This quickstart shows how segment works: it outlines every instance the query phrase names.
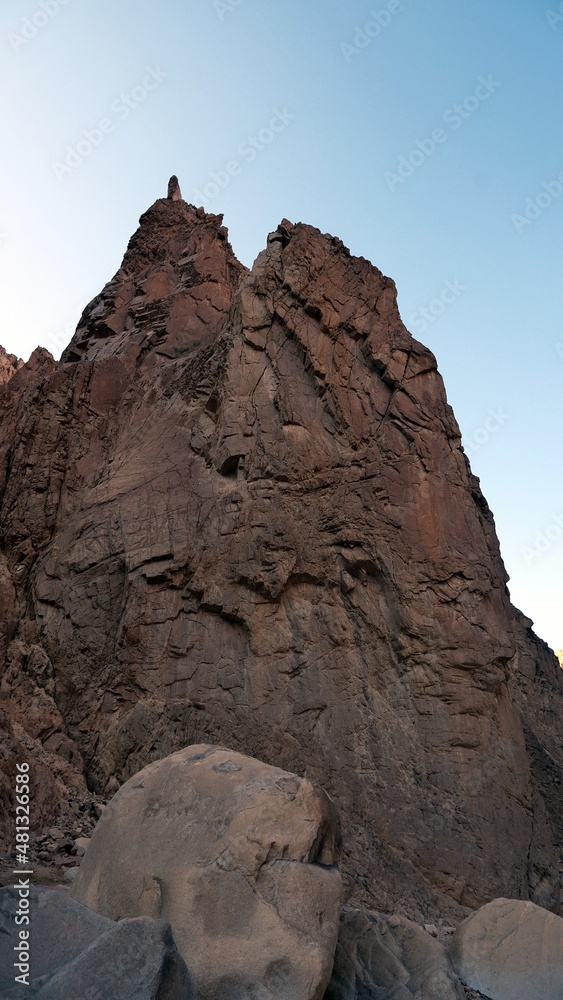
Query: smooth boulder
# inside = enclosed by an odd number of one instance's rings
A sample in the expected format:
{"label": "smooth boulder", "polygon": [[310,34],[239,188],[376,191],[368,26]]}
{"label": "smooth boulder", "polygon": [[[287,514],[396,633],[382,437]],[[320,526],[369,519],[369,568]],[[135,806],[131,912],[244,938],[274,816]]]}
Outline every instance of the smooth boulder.
{"label": "smooth boulder", "polygon": [[484,905],[460,924],[451,942],[450,951],[454,966],[463,982],[493,1000],[563,1000],[563,919],[530,902],[501,898]]}
{"label": "smooth boulder", "polygon": [[93,909],[114,920],[145,915],[169,921],[180,950],[194,978],[200,1000],[321,1000],[330,977],[337,938],[342,888],[338,862],[341,850],[340,826],[337,813],[327,793],[312,782],[224,748],[198,744],[149,765],[123,785],[105,809],[70,893]]}
{"label": "smooth boulder", "polygon": [[407,918],[388,916],[375,912],[343,908],[339,936],[332,977],[324,1000],[424,1000],[464,1000],[465,995],[443,945]]}

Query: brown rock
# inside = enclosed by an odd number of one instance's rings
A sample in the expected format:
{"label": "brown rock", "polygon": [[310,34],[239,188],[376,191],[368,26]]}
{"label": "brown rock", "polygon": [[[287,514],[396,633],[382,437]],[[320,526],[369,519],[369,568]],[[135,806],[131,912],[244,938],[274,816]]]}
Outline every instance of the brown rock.
{"label": "brown rock", "polygon": [[532,903],[506,899],[496,899],[481,908],[460,924],[451,942],[450,951],[454,965],[463,982],[494,1000],[560,1000],[563,995],[563,919]]}
{"label": "brown rock", "polygon": [[321,1000],[330,977],[338,929],[342,885],[337,865],[340,855],[340,832],[337,814],[326,793],[311,782],[223,748],[202,745],[190,747],[148,766],[128,781],[113,798],[95,830],[89,849],[70,889],[72,896],[111,920],[142,916],[168,920],[202,1000],[235,996],[249,999],[258,995],[275,1000]]}
{"label": "brown rock", "polygon": [[531,897],[547,907],[558,907],[558,832],[563,825],[563,675],[552,652],[531,632],[531,623],[511,606],[492,516],[469,467],[433,355],[410,337],[399,316],[393,282],[330,236],[284,220],[249,273],[235,260],[218,217],[180,201],[161,199],[144,215],[117,275],[87,309],[61,365],[40,350],[17,372],[0,398],[0,516],[9,663],[19,664],[1,703],[6,716],[26,724],[27,685],[22,648],[40,647],[51,665],[56,701],[41,682],[50,729],[30,713],[35,739],[75,769],[78,746],[93,790],[109,794],[144,764],[194,741],[219,742],[318,780],[338,802],[346,825],[344,871],[357,903],[432,920],[440,914],[457,918],[493,896]]}
{"label": "brown rock", "polygon": [[84,837],[80,837],[75,840],[74,845],[76,849],[76,855],[83,856],[88,848],[89,847],[91,838]]}
{"label": "brown rock", "polygon": [[173,175],[169,180],[167,197],[171,200],[177,201],[182,199],[180,188],[177,176]]}
{"label": "brown rock", "polygon": [[[119,357],[126,368],[163,366],[180,357],[186,362],[194,359],[197,351],[211,346],[226,320],[235,291],[247,270],[235,258],[222,223],[223,215],[199,214],[195,208],[174,195],[180,194],[177,186],[169,197],[156,202],[141,219],[141,227],[131,240],[121,268],[100,294],[86,307],[70,345],[63,353],[61,362]],[[115,393],[107,385],[101,392],[115,399]],[[112,375],[106,370],[106,382]]]}
{"label": "brown rock", "polygon": [[8,383],[13,376],[19,369],[23,365],[23,361],[22,361],[12,354],[8,354],[0,345],[0,387]]}

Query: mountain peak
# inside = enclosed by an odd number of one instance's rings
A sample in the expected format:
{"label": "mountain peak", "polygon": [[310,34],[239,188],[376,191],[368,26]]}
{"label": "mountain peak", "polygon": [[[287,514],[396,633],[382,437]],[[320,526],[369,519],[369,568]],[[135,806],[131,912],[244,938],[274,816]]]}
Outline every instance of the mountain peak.
{"label": "mountain peak", "polygon": [[141,218],[139,228],[131,239],[119,270],[98,296],[91,301],[84,311],[73,339],[62,355],[63,363],[118,355],[127,365],[146,367],[190,353],[212,342],[222,326],[230,308],[234,292],[246,270],[235,257],[221,215],[213,215],[182,200],[177,178],[170,180],[168,197],[156,201]]}

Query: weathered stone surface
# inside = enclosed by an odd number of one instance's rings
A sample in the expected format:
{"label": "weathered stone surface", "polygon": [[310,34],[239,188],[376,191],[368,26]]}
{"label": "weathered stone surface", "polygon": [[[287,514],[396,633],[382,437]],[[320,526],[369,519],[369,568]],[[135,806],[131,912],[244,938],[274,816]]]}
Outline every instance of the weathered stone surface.
{"label": "weathered stone surface", "polygon": [[148,766],[128,781],[111,800],[95,830],[87,853],[70,890],[73,896],[111,919],[144,915],[168,920],[192,975],[201,1000],[255,1000],[321,1000],[330,975],[337,936],[342,887],[337,864],[340,856],[340,826],[334,806],[322,789],[301,778],[229,750],[204,745],[190,747]]}
{"label": "weathered stone surface", "polygon": [[559,1000],[563,997],[563,919],[529,902],[507,899],[496,899],[481,908],[460,924],[452,940],[450,950],[454,966],[464,983],[493,1000]]}
{"label": "weathered stone surface", "polygon": [[182,197],[178,179],[176,175],[172,175],[169,181],[168,186],[168,191],[167,195],[168,199],[177,201],[182,199]]}
{"label": "weathered stone surface", "polygon": [[85,309],[73,339],[61,358],[62,362],[118,357],[126,368],[161,366],[181,356],[186,361],[194,356],[195,352],[211,345],[224,324],[236,290],[246,270],[234,256],[221,215],[208,214],[182,201],[176,177],[176,186],[168,198],[157,201],[141,220],[141,227],[131,240],[121,268],[100,294]]}
{"label": "weathered stone surface", "polygon": [[415,924],[405,918],[385,916],[377,913],[346,908],[342,912],[339,936],[332,977],[324,1000],[418,1000],[464,1000],[465,994],[452,966],[444,946]]}
{"label": "weathered stone surface", "polygon": [[[4,599],[9,612],[4,644],[39,645],[52,666],[57,717],[53,736],[67,755],[79,747],[91,787],[108,795],[144,764],[192,742],[218,742],[318,780],[336,800],[346,823],[344,874],[358,904],[415,916],[459,915],[495,896],[529,897],[554,909],[558,904],[558,852],[563,809],[558,783],[563,779],[563,680],[557,660],[510,604],[491,513],[470,470],[433,356],[409,336],[398,314],[394,284],[365,260],[352,257],[338,240],[284,220],[249,273],[233,257],[219,218],[180,201],[161,199],[143,218],[117,275],[87,309],[61,365],[39,350],[0,393],[0,545]],[[0,705],[9,721],[25,705],[22,661]]]}
{"label": "weathered stone surface", "polygon": [[7,353],[0,345],[0,386],[6,384],[23,364],[23,362],[14,355]]}
{"label": "weathered stone surface", "polygon": [[146,918],[125,920],[118,924],[92,911],[61,890],[31,891],[30,925],[21,927],[30,932],[30,985],[15,983],[15,976],[21,975],[21,970],[14,970],[14,946],[18,943],[20,927],[16,926],[15,920],[20,898],[14,889],[2,889],[0,893],[0,995],[3,1000],[19,1000],[31,996],[44,1000],[75,1000],[86,997],[90,1000],[192,1000],[194,996],[188,971],[174,943],[169,925]]}
{"label": "weathered stone surface", "polygon": [[38,1000],[76,1000],[87,995],[89,1000],[181,1000],[195,1000],[188,971],[173,941],[169,925],[162,921],[156,922],[148,918],[124,919],[100,937],[71,963],[60,969],[38,993]]}

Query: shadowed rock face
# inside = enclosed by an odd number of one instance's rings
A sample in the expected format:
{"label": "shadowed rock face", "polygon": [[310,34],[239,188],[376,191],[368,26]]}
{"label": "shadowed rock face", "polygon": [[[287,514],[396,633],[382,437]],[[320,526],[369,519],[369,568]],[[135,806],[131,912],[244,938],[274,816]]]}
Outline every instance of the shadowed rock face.
{"label": "shadowed rock face", "polygon": [[[60,365],[39,350],[1,393],[0,482],[2,536],[0,584],[8,612],[4,648],[38,646],[50,664],[54,685],[48,696],[61,717],[60,735],[69,753],[81,750],[90,784],[109,793],[144,764],[192,742],[217,742],[319,781],[335,799],[344,817],[345,874],[356,902],[409,915],[454,912],[504,894],[557,907],[557,831],[562,829],[561,805],[563,692],[558,662],[510,602],[492,516],[471,472],[433,355],[409,335],[398,314],[394,284],[363,258],[353,258],[339,240],[284,220],[249,273],[235,260],[218,217],[165,198],[145,213],[117,275],[87,309]],[[1,689],[6,716],[25,711],[22,671]]]}

